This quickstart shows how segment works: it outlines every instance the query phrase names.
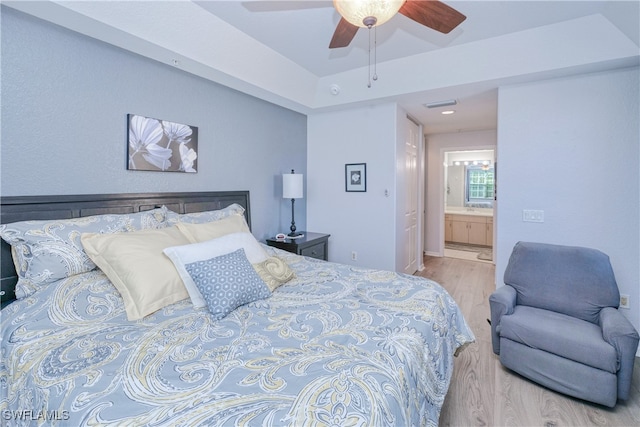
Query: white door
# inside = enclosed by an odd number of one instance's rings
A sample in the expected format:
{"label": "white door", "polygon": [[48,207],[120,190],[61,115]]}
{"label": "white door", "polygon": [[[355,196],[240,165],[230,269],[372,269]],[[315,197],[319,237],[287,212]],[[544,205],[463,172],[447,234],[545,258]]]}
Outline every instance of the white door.
{"label": "white door", "polygon": [[407,127],[405,146],[405,198],[404,221],[404,248],[403,271],[407,274],[414,274],[418,268],[418,217],[418,155],[419,135],[420,129],[418,125],[409,119],[406,119]]}

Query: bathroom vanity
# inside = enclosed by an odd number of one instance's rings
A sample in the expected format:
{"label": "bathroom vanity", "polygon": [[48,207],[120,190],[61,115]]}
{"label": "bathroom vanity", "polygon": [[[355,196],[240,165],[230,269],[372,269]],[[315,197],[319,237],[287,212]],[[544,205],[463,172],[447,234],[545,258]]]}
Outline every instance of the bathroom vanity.
{"label": "bathroom vanity", "polygon": [[493,246],[493,209],[448,209],[445,212],[445,241],[449,242],[478,245],[487,246]]}

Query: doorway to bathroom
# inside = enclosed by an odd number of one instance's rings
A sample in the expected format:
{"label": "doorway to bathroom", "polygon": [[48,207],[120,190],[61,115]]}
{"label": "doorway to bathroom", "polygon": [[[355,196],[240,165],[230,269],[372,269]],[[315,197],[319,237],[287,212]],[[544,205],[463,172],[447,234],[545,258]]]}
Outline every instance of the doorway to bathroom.
{"label": "doorway to bathroom", "polygon": [[493,263],[495,188],[495,151],[491,149],[475,150],[445,151],[444,156],[444,256],[448,257]]}

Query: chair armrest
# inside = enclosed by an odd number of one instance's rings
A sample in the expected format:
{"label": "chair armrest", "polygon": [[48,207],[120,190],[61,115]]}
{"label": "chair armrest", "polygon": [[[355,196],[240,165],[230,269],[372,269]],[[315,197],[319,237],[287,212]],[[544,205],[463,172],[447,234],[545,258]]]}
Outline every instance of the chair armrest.
{"label": "chair armrest", "polygon": [[616,309],[611,307],[604,307],[599,314],[599,324],[602,329],[603,339],[616,349],[618,360],[618,371],[617,375],[618,383],[618,398],[624,400],[628,399],[632,379],[634,362],[635,356],[640,338],[638,333],[628,319]]}
{"label": "chair armrest", "polygon": [[500,321],[502,316],[513,313],[516,302],[517,293],[515,289],[508,285],[504,285],[491,294],[489,298],[491,317],[491,334],[493,351],[496,355],[500,353]]}

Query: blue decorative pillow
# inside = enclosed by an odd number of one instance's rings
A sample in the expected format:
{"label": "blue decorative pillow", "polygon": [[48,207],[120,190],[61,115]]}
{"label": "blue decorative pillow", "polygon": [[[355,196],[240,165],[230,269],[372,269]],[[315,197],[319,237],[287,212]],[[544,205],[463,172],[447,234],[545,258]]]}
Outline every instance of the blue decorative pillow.
{"label": "blue decorative pillow", "polygon": [[62,219],[23,221],[0,225],[0,237],[11,245],[14,263],[19,280],[16,286],[16,295],[18,299],[26,297],[58,280],[95,269],[97,267],[85,252],[80,239],[82,233],[95,233],[106,234],[135,231],[147,229],[161,229],[167,227],[167,207],[162,207],[148,211],[126,214],[107,214],[68,219]]}
{"label": "blue decorative pillow", "polygon": [[233,252],[206,260],[185,264],[185,268],[195,283],[207,304],[208,309],[216,319],[221,319],[239,306],[261,299],[267,298],[271,293],[269,288],[257,273],[247,258],[244,249],[241,248]]}
{"label": "blue decorative pillow", "polygon": [[169,225],[174,225],[180,223],[201,224],[215,221],[226,218],[233,215],[243,216],[245,210],[240,204],[234,203],[226,207],[218,210],[195,212],[184,214],[178,214],[168,209],[167,216],[167,221]]}

